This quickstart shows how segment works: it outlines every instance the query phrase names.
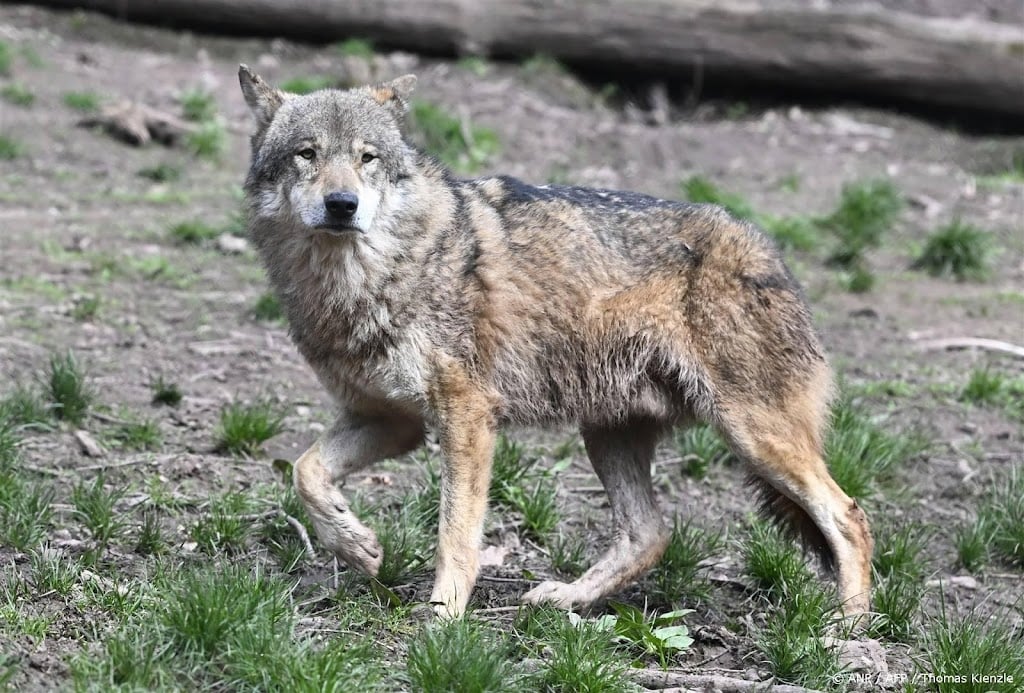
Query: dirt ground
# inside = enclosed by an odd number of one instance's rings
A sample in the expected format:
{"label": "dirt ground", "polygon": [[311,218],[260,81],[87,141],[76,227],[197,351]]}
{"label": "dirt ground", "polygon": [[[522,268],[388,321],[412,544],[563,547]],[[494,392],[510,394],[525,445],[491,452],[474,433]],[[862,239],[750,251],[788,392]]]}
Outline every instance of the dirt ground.
{"label": "dirt ground", "polygon": [[[1024,180],[1000,175],[1024,158],[1024,136],[979,136],[899,114],[856,107],[706,103],[698,99],[653,114],[648,106],[604,97],[564,73],[506,64],[480,68],[397,53],[379,55],[360,65],[332,49],[278,41],[225,39],[123,25],[101,17],[6,5],[0,8],[0,39],[18,49],[8,79],[29,86],[36,97],[28,108],[0,101],[0,133],[20,144],[20,156],[0,162],[0,391],[33,379],[53,352],[72,349],[84,359],[100,402],[115,419],[126,411],[157,420],[164,439],[159,452],[86,457],[70,430],[29,436],[23,447],[25,465],[62,480],[88,478],[106,464],[109,479],[129,484],[139,499],[155,475],[183,496],[204,497],[275,478],[269,459],[294,459],[330,421],[330,406],[280,324],[255,320],[250,309],[267,287],[253,252],[226,253],[215,244],[181,246],[168,239],[169,227],[195,218],[220,227],[235,223],[247,160],[250,117],[236,84],[237,64],[246,61],[273,83],[304,74],[380,78],[411,72],[419,74],[418,96],[498,134],[502,148],[479,173],[502,172],[539,184],[550,180],[639,191],[679,199],[681,180],[700,174],[741,195],[764,214],[823,215],[832,209],[845,182],[889,176],[907,200],[898,222],[868,259],[879,280],[871,293],[850,294],[819,252],[791,253],[790,262],[813,303],[817,324],[841,380],[889,431],[921,430],[932,445],[898,472],[898,489],[868,506],[877,523],[914,521],[935,530],[927,554],[936,582],[932,594],[966,611],[978,604],[1005,605],[1021,621],[1022,574],[994,567],[974,575],[977,584],[950,582],[960,573],[952,539],[992,480],[1024,461],[1024,428],[1005,408],[972,406],[955,397],[973,368],[983,365],[1017,379],[1024,373],[1024,360],[988,352],[921,350],[933,338],[978,337],[1024,343]],[[68,92],[96,92],[108,103],[128,98],[177,114],[183,91],[209,90],[227,126],[228,142],[219,161],[197,158],[183,148],[131,147],[76,123],[83,115],[64,104]],[[667,515],[682,513],[710,526],[740,526],[752,509],[739,469],[724,468],[699,481],[679,475],[674,450],[660,451],[661,502]],[[715,656],[714,667],[738,672],[756,666],[749,637],[715,638],[716,627],[746,610],[741,561],[731,546],[715,567],[723,584],[694,618],[706,634],[677,664],[688,667]],[[990,231],[997,251],[987,280],[961,283],[908,269],[928,233],[956,217]],[[266,456],[246,460],[213,452],[217,416],[227,402],[269,396],[287,410],[286,432],[266,444]],[[473,601],[481,607],[514,605],[529,583],[514,580],[526,570],[541,577],[553,574],[544,552],[524,541],[484,576]],[[595,546],[607,536],[598,482],[581,456],[559,481],[566,528],[589,532]],[[33,689],[68,688],[67,658],[81,648],[72,625],[30,652],[25,643],[6,643],[29,660],[17,685]],[[400,459],[348,483],[372,495],[382,479],[408,485],[414,462]],[[175,409],[151,407],[150,381],[161,375],[182,385],[185,400]],[[515,437],[539,448],[568,439],[573,432],[520,431]],[[136,174],[161,163],[181,168],[181,180],[159,184]],[[887,647],[891,671],[908,671],[914,650]],[[512,543],[500,516],[489,524],[488,544]],[[305,567],[303,582],[328,581],[330,565]],[[429,574],[401,594],[421,601],[429,594]],[[100,298],[96,316],[83,320],[75,309],[88,297]],[[50,543],[73,550],[82,537],[63,529]],[[27,557],[0,546],[0,566],[23,564]],[[621,599],[643,605],[641,588],[632,588]]]}

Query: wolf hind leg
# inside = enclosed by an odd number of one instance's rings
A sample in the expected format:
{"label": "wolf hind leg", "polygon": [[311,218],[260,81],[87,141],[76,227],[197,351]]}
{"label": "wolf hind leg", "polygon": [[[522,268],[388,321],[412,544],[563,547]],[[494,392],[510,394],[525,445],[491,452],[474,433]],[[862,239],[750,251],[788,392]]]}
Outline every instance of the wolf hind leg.
{"label": "wolf hind leg", "polygon": [[295,463],[293,471],[294,484],[315,529],[319,541],[348,565],[369,575],[376,575],[384,556],[375,534],[358,519],[336,484],[349,474],[382,459],[402,454],[416,447],[423,440],[422,424],[394,417],[363,417],[343,414],[326,435],[310,447]]}
{"label": "wolf hind leg", "polygon": [[843,492],[830,475],[822,454],[825,413],[827,409],[827,387],[819,386],[824,378],[809,379],[803,387],[795,387],[773,406],[749,401],[724,401],[718,412],[718,428],[729,440],[734,450],[749,463],[756,477],[761,481],[765,508],[789,524],[809,548],[817,551],[827,565],[835,569],[842,612],[846,616],[856,618],[868,611],[870,606],[871,563],[873,544],[866,515],[856,501]]}
{"label": "wolf hind leg", "polygon": [[588,605],[624,588],[653,566],[661,557],[668,543],[669,535],[656,501],[651,480],[650,467],[656,446],[665,428],[654,421],[631,421],[612,427],[584,427],[582,432],[588,456],[608,495],[612,513],[614,535],[611,545],[600,559],[579,578],[571,583],[545,581],[524,595],[523,600],[530,603],[550,603],[565,609]]}

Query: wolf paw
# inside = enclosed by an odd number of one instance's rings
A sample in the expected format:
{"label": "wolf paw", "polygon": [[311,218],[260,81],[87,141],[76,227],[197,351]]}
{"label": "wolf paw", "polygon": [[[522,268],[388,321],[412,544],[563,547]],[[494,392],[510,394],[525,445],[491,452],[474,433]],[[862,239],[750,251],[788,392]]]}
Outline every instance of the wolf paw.
{"label": "wolf paw", "polygon": [[321,542],[338,556],[340,560],[351,567],[367,575],[376,576],[383,560],[383,550],[373,531],[361,523],[353,513],[349,512],[331,520],[328,527],[317,527],[317,532]]}
{"label": "wolf paw", "polygon": [[545,581],[523,595],[523,602],[534,604],[549,604],[567,610],[577,606],[589,604],[591,600],[576,585],[555,581]]}

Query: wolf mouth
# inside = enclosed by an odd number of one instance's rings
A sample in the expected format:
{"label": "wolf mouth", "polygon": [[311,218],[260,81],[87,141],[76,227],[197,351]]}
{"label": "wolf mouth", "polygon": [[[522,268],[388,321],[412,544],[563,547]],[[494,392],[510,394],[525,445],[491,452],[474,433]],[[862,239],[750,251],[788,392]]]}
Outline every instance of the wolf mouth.
{"label": "wolf mouth", "polygon": [[342,236],[350,234],[357,234],[362,232],[362,230],[351,224],[320,224],[313,228],[319,231],[323,231],[334,236]]}

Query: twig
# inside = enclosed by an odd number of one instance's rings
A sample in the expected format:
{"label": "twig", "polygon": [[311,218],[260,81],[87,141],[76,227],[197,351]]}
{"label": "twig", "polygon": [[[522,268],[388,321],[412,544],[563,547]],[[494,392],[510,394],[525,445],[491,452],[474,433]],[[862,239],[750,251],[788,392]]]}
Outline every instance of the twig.
{"label": "twig", "polygon": [[508,578],[486,575],[480,575],[478,579],[487,581],[504,583],[525,584],[537,582],[541,582],[538,580],[533,580],[525,578]]}
{"label": "twig", "polygon": [[83,471],[103,471],[111,469],[119,468],[148,463],[157,463],[156,459],[147,456],[115,463],[101,463],[77,467],[70,471],[78,472]]}
{"label": "twig", "polygon": [[966,338],[949,338],[933,339],[922,342],[917,346],[922,350],[935,350],[958,349],[975,348],[1006,353],[1024,359],[1024,347],[1018,346],[1005,341],[982,338],[964,337]]}
{"label": "twig", "polygon": [[303,543],[310,559],[316,560],[316,554],[305,526],[296,518],[287,514],[282,510],[277,511],[295,531],[299,536]]}

